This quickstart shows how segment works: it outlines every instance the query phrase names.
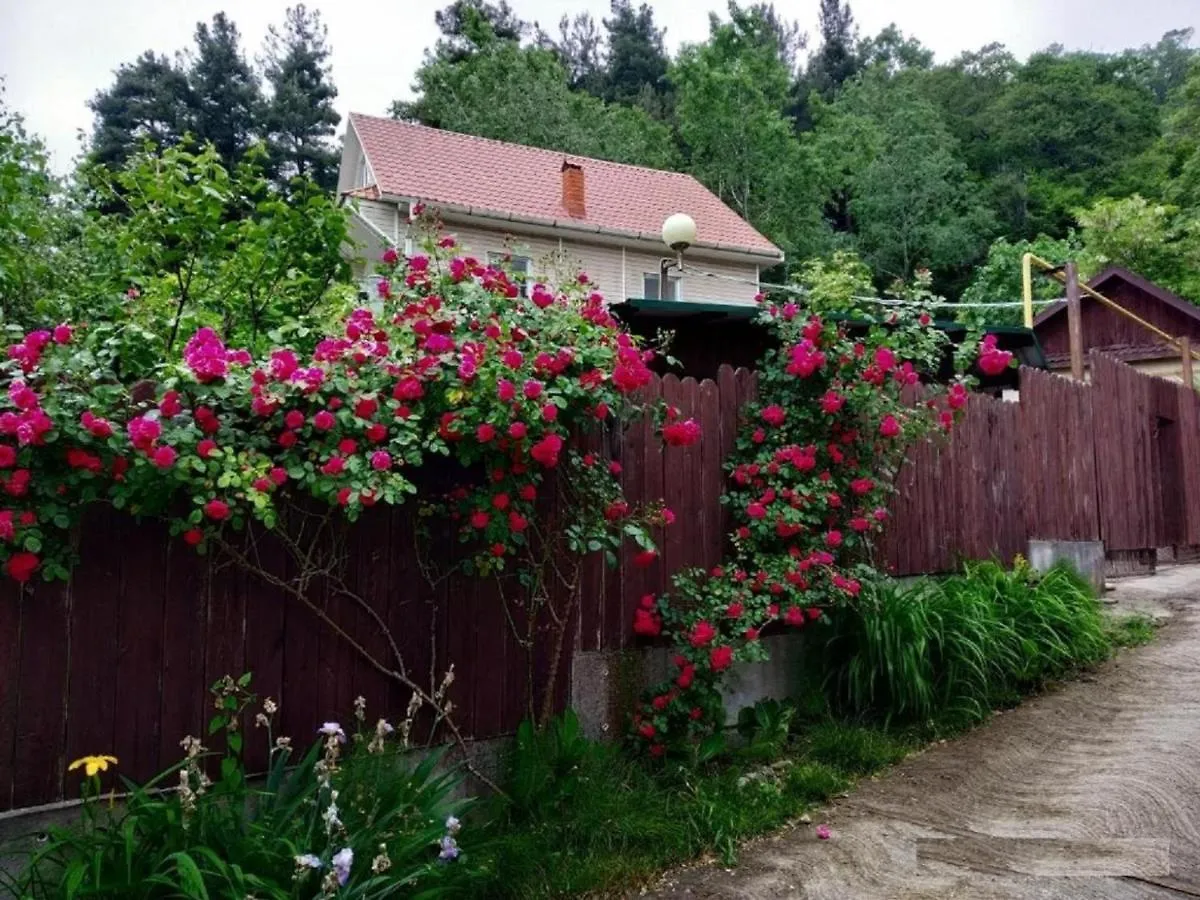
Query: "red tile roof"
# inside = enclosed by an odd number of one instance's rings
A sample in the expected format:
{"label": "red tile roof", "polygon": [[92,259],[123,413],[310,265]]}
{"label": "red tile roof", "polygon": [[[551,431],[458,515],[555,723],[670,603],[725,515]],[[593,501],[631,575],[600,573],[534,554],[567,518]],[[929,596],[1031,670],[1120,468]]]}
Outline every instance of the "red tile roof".
{"label": "red tile roof", "polygon": [[[686,212],[697,222],[697,245],[782,257],[781,251],[690,175],[569,155],[559,152],[466,135],[394,120],[351,113],[350,126],[357,133],[381,193],[512,217],[516,220],[563,227],[644,236],[658,241],[663,220],[674,212]],[[562,164],[567,159],[584,170],[586,216],[571,219],[562,205]]]}

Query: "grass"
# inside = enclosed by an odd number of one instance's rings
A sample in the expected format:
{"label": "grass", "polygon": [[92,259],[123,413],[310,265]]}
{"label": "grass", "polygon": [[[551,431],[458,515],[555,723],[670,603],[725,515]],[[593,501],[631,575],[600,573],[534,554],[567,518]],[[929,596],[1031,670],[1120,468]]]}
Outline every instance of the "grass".
{"label": "grass", "polygon": [[807,657],[817,663],[808,674],[810,687],[795,704],[764,701],[739,717],[740,746],[705,762],[650,767],[614,746],[587,741],[571,713],[542,732],[523,727],[510,763],[509,798],[483,804],[463,838],[472,862],[462,897],[539,898],[628,891],[681,862],[711,853],[727,865],[735,864],[740,841],[783,826],[936,739],[954,736],[1047,683],[1108,657],[1117,648],[1151,640],[1154,624],[1144,617],[1106,618],[1084,583],[1065,568],[1038,577],[1022,565],[1010,573],[991,563],[969,565],[961,576],[900,587],[887,581],[866,588],[860,608],[840,612],[822,644],[811,644]]}

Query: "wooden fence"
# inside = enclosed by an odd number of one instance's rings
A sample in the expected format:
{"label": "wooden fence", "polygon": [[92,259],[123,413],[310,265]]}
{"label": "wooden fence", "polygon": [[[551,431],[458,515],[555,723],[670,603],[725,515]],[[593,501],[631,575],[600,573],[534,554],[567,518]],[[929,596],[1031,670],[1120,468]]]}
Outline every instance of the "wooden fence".
{"label": "wooden fence", "polygon": [[[81,561],[68,584],[0,588],[0,809],[33,805],[73,795],[77,785],[64,779],[65,763],[84,754],[112,753],[130,778],[144,778],[177,759],[182,735],[201,735],[210,712],[207,686],[224,674],[253,671],[255,692],[281,701],[280,732],[303,742],[328,718],[348,719],[354,696],[366,697],[369,715],[400,716],[409,697],[320,625],[313,614],[250,574],[203,559],[159,527],[100,508],[89,513],[81,531]],[[947,571],[963,557],[1012,557],[1032,538],[1103,540],[1114,551],[1200,543],[1200,404],[1192,392],[1100,357],[1092,357],[1090,386],[1023,369],[1019,404],[974,395],[950,440],[917,446],[900,474],[894,516],[879,550],[882,562],[897,574]],[[484,579],[450,579],[432,591],[418,573],[408,510],[375,509],[352,530],[350,584],[390,626],[413,670],[440,674],[452,662],[457,676],[450,692],[463,733],[478,738],[510,733],[526,712],[527,673],[542,682],[548,661],[530,658],[510,632],[497,591]],[[621,648],[631,643],[630,621],[640,596],[667,588],[671,572],[720,562],[728,522],[719,498],[724,486],[723,462],[734,443],[739,408],[755,394],[755,375],[723,366],[716,381],[667,377],[653,381],[649,391],[702,422],[703,440],[688,448],[663,447],[648,422],[636,425],[609,450],[622,464],[625,491],[632,501],[664,498],[678,518],[664,536],[661,558],[647,569],[633,567],[629,550],[614,570],[597,560],[587,564],[573,651]],[[381,640],[360,612],[349,632],[371,647]],[[266,738],[254,732],[247,736],[251,766],[262,762]],[[327,595],[320,600],[334,616],[345,612]],[[559,680],[554,701],[561,706],[569,676]]]}

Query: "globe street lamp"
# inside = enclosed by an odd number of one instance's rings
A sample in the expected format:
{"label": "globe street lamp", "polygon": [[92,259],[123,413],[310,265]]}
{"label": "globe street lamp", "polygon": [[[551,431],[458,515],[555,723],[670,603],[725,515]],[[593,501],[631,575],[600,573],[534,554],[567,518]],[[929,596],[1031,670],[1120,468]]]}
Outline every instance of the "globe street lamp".
{"label": "globe street lamp", "polygon": [[682,275],[683,264],[682,259],[683,252],[696,241],[697,227],[695,221],[685,213],[675,213],[666,218],[662,226],[662,238],[664,243],[677,254],[675,258],[663,257],[660,262],[659,299],[666,300],[669,296],[668,292],[669,274],[672,269],[678,269]]}

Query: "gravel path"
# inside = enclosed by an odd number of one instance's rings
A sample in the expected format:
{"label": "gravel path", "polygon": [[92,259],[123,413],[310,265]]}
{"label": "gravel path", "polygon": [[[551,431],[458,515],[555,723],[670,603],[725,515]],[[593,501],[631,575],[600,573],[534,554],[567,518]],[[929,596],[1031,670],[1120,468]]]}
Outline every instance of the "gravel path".
{"label": "gravel path", "polygon": [[850,796],[812,818],[832,826],[833,839],[817,841],[813,825],[800,825],[747,846],[735,871],[704,864],[668,874],[656,888],[634,895],[667,898],[803,898],[807,900],[859,900],[1041,898],[1121,900],[1200,897],[1200,566],[1180,566],[1151,577],[1120,580],[1112,594],[1120,607],[1143,609],[1170,620],[1151,645],[1124,653],[1095,672],[999,716],[962,739],[938,745],[908,759],[882,777],[862,783]]}

